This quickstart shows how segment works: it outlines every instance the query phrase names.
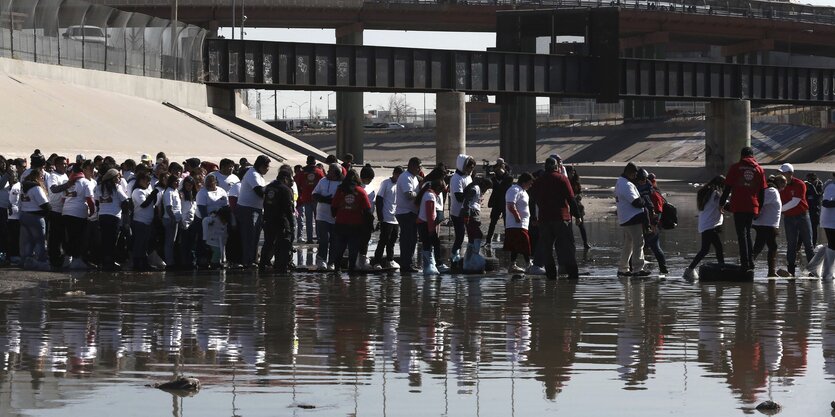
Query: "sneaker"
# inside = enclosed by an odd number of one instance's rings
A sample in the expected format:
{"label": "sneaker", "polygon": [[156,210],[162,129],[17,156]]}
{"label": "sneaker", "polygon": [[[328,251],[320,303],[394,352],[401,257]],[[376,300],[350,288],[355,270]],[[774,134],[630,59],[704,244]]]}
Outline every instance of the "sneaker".
{"label": "sneaker", "polygon": [[88,265],[81,259],[77,258],[73,260],[69,266],[70,271],[71,270],[88,270]]}
{"label": "sneaker", "polygon": [[386,266],[387,268],[398,269],[400,268],[400,266],[396,261],[392,260],[386,263]]}
{"label": "sneaker", "polygon": [[793,277],[794,275],[784,269],[779,269],[777,272],[777,276],[785,278]]}
{"label": "sneaker", "polygon": [[617,271],[617,276],[620,277],[627,277],[632,276],[632,273],[629,271]]}
{"label": "sneaker", "polygon": [[450,271],[450,267],[444,264],[439,264],[441,265],[436,265],[436,268],[440,274],[449,273]]}
{"label": "sneaker", "polygon": [[689,268],[689,267],[685,269],[683,276],[684,279],[690,281],[694,281],[698,278],[698,274],[694,268]]}
{"label": "sneaker", "polygon": [[666,266],[667,265],[659,265],[659,273],[664,275],[668,274],[668,270]]}
{"label": "sneaker", "polygon": [[647,270],[640,270],[631,274],[633,275],[631,276],[641,277],[645,277],[651,275],[651,272]]}
{"label": "sneaker", "polygon": [[326,270],[328,267],[326,261],[322,260],[319,258],[317,258],[315,265],[315,269],[318,270]]}
{"label": "sneaker", "polygon": [[525,272],[525,269],[521,267],[520,267],[514,263],[508,269],[508,273],[515,274],[521,273]]}
{"label": "sneaker", "polygon": [[527,273],[529,275],[546,275],[546,271],[544,267],[536,265],[532,265],[528,268]]}
{"label": "sneaker", "polygon": [[64,259],[62,266],[63,269],[68,269],[73,260],[72,256],[65,256]]}

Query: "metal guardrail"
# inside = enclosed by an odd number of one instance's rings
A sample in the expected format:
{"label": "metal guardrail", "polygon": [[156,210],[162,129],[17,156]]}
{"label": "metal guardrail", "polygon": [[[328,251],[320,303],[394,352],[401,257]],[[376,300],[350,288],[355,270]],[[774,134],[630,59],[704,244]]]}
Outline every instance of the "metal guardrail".
{"label": "metal guardrail", "polygon": [[125,12],[106,6],[94,5],[78,0],[0,0],[0,56],[45,63],[145,76],[195,82],[203,81],[203,43],[208,31],[199,27],[136,13]]}

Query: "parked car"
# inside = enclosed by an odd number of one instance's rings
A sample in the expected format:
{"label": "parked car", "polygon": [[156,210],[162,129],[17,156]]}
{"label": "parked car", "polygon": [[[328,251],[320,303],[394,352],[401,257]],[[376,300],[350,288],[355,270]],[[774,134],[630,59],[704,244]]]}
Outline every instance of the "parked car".
{"label": "parked car", "polygon": [[388,124],[387,122],[385,128],[388,129],[404,129],[405,127],[404,125],[399,123],[393,122],[389,122]]}
{"label": "parked car", "polygon": [[63,34],[62,36],[65,38],[76,41],[83,41],[86,43],[95,43],[106,44],[108,36],[105,32],[103,28],[97,26],[83,25],[85,26],[76,25],[74,26],[69,26]]}

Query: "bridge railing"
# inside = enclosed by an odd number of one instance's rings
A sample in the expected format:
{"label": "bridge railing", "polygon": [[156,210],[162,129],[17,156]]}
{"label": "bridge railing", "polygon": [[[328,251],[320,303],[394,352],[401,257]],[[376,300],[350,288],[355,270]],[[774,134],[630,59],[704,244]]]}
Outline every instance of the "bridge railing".
{"label": "bridge railing", "polygon": [[106,6],[94,5],[78,0],[0,0],[0,56],[44,63],[193,82],[203,81],[203,44],[208,32],[201,28],[137,13],[125,12]]}
{"label": "bridge railing", "polygon": [[383,4],[444,5],[497,6],[525,8],[530,7],[552,7],[556,8],[577,7],[583,8],[604,7],[616,7],[628,9],[685,13],[724,16],[759,18],[835,25],[835,10],[831,10],[827,13],[822,12],[825,8],[793,3],[784,3],[764,1],[716,1],[694,0],[668,1],[646,0],[365,0],[366,3]]}

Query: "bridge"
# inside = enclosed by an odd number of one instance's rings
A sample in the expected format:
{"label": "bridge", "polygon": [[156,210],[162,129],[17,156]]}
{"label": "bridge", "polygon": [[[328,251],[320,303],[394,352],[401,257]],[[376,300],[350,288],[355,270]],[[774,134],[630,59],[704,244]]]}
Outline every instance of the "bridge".
{"label": "bridge", "polygon": [[[748,136],[734,127],[748,124],[750,103],[832,104],[835,48],[835,9],[754,1],[705,2],[701,4],[625,1],[477,1],[249,0],[180,0],[176,17],[208,28],[185,26],[138,13],[167,17],[172,12],[169,0],[94,0],[132,11],[124,12],[75,0],[38,0],[31,2],[0,1],[0,56],[9,47],[13,56],[51,63],[202,82],[209,86],[209,100],[220,110],[234,106],[234,89],[245,88],[337,91],[338,153],[353,152],[362,161],[362,91],[438,93],[438,131],[439,159],[447,160],[465,148],[463,116],[464,94],[495,94],[501,109],[502,154],[514,164],[534,163],[535,96],[592,98],[602,102],[624,101],[625,117],[650,114],[661,100],[708,101],[708,150],[718,166],[724,166]],[[453,51],[362,46],[362,32],[367,29],[496,31],[497,47],[489,51]],[[337,45],[213,39],[212,29],[237,22],[246,14],[247,26],[335,27]],[[114,40],[97,41],[71,36],[61,28],[96,26]],[[550,54],[536,54],[536,39],[550,37]],[[557,42],[557,36],[578,36],[583,41],[569,44]],[[793,54],[812,54],[821,59],[792,62]]]}

